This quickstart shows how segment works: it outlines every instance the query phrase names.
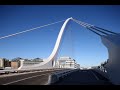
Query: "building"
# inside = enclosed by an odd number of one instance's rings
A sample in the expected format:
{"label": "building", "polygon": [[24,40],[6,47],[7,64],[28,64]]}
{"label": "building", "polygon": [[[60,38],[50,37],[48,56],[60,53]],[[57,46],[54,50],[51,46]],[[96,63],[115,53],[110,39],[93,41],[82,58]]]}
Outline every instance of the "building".
{"label": "building", "polygon": [[5,69],[9,67],[11,67],[11,61],[7,60],[9,59],[4,58],[0,58],[0,69]]}
{"label": "building", "polygon": [[77,64],[76,62],[75,67],[76,68],[80,68],[80,64]]}
{"label": "building", "polygon": [[11,61],[8,60],[4,60],[4,66],[7,67],[11,67]]}
{"label": "building", "polygon": [[80,65],[76,63],[77,62],[73,59],[69,57],[61,57],[57,60],[56,65],[58,68],[80,68]]}
{"label": "building", "polygon": [[42,60],[44,59],[40,59],[37,58],[29,60],[24,60],[23,64],[27,66],[32,66],[30,65],[38,64],[44,61]]}
{"label": "building", "polygon": [[20,62],[16,61],[11,61],[11,67],[12,69],[16,69],[20,67]]}
{"label": "building", "polygon": [[0,58],[0,69],[4,69],[5,65],[4,67],[4,59],[2,58]]}

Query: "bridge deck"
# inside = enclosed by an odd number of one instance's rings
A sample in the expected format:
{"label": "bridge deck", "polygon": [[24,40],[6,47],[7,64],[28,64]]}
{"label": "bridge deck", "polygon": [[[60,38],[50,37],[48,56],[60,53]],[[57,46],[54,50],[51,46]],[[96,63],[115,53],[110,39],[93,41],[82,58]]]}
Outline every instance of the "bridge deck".
{"label": "bridge deck", "polygon": [[110,80],[108,80],[102,76],[98,73],[91,70],[80,70],[72,73],[68,76],[53,84],[51,85],[112,85],[111,81],[110,83],[109,81]]}

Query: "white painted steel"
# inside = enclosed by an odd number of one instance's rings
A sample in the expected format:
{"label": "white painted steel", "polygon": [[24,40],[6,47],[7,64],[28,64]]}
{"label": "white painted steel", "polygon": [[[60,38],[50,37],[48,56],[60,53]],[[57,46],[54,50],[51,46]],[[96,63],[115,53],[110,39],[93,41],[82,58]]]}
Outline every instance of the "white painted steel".
{"label": "white painted steel", "polygon": [[73,19],[72,17],[67,19],[66,20],[64,23],[61,28],[57,39],[53,50],[49,57],[48,58],[43,60],[43,62],[41,62],[41,63],[29,66],[25,66],[23,61],[21,61],[21,65],[19,69],[18,67],[19,71],[21,69],[30,69],[37,68],[35,69],[42,68],[53,68],[53,64],[52,63],[54,62],[54,58],[55,58],[59,48],[61,42],[62,36],[66,27],[68,22]]}
{"label": "white painted steel", "polygon": [[108,62],[105,66],[105,67],[107,71],[107,73],[111,82],[114,84],[120,85],[120,35],[110,35],[106,36],[103,36],[101,37],[103,44],[107,47],[109,56],[109,58]]}

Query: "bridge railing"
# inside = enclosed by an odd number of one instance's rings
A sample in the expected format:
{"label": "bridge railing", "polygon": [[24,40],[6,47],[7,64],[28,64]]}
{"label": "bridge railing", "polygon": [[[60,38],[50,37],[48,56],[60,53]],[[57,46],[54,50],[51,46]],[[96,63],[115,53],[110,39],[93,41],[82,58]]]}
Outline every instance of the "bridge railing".
{"label": "bridge railing", "polygon": [[109,79],[109,77],[105,68],[103,67],[99,67],[101,68],[96,68],[92,69],[94,70],[102,75],[108,79]]}
{"label": "bridge railing", "polygon": [[41,71],[41,72],[44,71],[48,71],[59,70],[63,70],[60,68],[52,68],[48,69],[29,69],[19,70],[15,69],[11,70],[0,70],[0,75],[6,74],[17,73],[23,73],[28,72]]}
{"label": "bridge railing", "polygon": [[55,72],[50,75],[49,74],[48,84],[47,85],[53,84],[54,83],[65,77],[71,73],[77,71],[79,69],[66,69],[66,70]]}

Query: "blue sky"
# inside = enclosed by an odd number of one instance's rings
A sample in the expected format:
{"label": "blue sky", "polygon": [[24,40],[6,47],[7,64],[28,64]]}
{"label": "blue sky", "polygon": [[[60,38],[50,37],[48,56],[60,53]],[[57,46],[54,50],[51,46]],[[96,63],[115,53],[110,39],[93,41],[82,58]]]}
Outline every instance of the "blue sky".
{"label": "blue sky", "polygon": [[[100,27],[119,33],[120,19],[120,5],[1,5],[0,8],[0,37],[21,31],[32,28],[51,23],[61,20],[64,20],[70,17],[72,17],[78,20],[80,20],[97,26]],[[0,41],[0,48],[1,52],[0,53],[0,57],[4,57],[10,59],[17,57],[28,58],[34,58],[38,57],[43,58],[47,58],[50,54],[51,53],[55,43],[58,34],[63,22],[57,24],[46,27],[29,32],[18,35],[13,37],[2,39]],[[74,58],[81,66],[85,66],[98,65],[102,62],[108,59],[108,52],[106,47],[101,43],[101,41],[100,37],[86,29],[71,21],[69,25],[68,29],[65,33],[61,47],[60,52],[58,56],[66,56],[68,55]],[[72,31],[72,37],[68,36]],[[71,43],[72,42],[71,46],[69,43]]]}

